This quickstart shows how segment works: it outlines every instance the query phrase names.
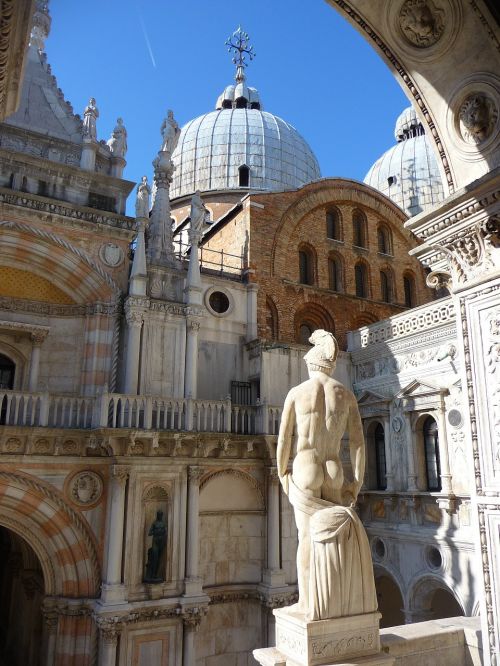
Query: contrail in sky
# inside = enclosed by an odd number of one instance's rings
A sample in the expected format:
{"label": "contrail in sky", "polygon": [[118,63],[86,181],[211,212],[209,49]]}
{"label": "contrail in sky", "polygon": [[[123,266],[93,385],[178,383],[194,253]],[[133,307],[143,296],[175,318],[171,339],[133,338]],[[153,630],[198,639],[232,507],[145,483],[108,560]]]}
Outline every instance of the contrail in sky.
{"label": "contrail in sky", "polygon": [[152,63],[154,68],[156,68],[156,64],[152,49],[150,42],[145,25],[140,8],[139,10],[139,16],[142,29],[146,44]]}

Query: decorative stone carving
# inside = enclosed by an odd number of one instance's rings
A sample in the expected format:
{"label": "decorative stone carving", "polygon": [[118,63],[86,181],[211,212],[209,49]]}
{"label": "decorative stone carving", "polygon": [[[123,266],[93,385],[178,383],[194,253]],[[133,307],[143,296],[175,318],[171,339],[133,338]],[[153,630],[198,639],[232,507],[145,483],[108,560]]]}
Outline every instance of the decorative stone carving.
{"label": "decorative stone carving", "polygon": [[127,132],[125,127],[123,124],[123,120],[120,116],[117,120],[117,124],[113,130],[111,138],[106,142],[114,158],[115,157],[124,158],[127,151]]}
{"label": "decorative stone carving", "polygon": [[18,453],[22,451],[23,445],[20,439],[15,437],[10,437],[4,445],[4,451],[8,453]]}
{"label": "decorative stone carving", "polygon": [[461,136],[464,141],[473,145],[477,145],[483,142],[492,134],[498,119],[498,109],[492,99],[487,95],[483,93],[476,93],[468,96],[462,104],[458,112],[459,127]]}
{"label": "decorative stone carving", "polygon": [[210,220],[210,213],[204,204],[201,198],[201,194],[199,190],[197,190],[192,197],[191,201],[190,216],[190,241],[191,243],[195,242],[193,237],[196,237],[196,243],[198,243],[205,228],[205,226]]}
{"label": "decorative stone carving", "polygon": [[92,471],[87,470],[80,472],[73,476],[69,483],[68,488],[69,494],[73,502],[78,505],[84,507],[95,504],[101,498],[103,489],[103,482],[100,476],[96,473]]}
{"label": "decorative stone carving", "polygon": [[[310,378],[290,391],[285,401],[278,439],[277,464],[282,485],[292,504],[299,535],[297,562],[299,601],[293,612],[310,621],[374,613],[377,606],[370,548],[365,531],[353,507],[363,481],[365,460],[363,432],[356,397],[341,384],[332,378],[339,346],[332,334],[322,330],[316,330],[309,340],[314,346],[305,356]],[[354,480],[350,482],[345,480],[340,457],[341,441],[347,427],[349,431],[349,443]],[[297,448],[291,475],[287,470],[293,444]]]}
{"label": "decorative stone carving", "polygon": [[143,313],[132,311],[127,311],[126,314],[126,319],[128,327],[135,327],[139,328],[142,326],[144,319]]}
{"label": "decorative stone carving", "polygon": [[161,150],[169,153],[171,157],[177,145],[181,131],[179,126],[174,117],[172,110],[168,110],[166,119],[164,119],[160,129],[162,136],[162,146]]}
{"label": "decorative stone carving", "polygon": [[50,452],[52,447],[50,441],[45,438],[41,438],[35,441],[33,448],[33,452],[39,454],[46,454]]}
{"label": "decorative stone carving", "polygon": [[405,37],[410,44],[419,48],[425,48],[433,45],[437,43],[443,34],[445,25],[444,20],[444,11],[438,7],[432,0],[406,0],[401,7],[399,14],[400,27]]}
{"label": "decorative stone carving", "polygon": [[492,422],[494,425],[494,440],[492,444],[494,451],[494,464],[495,468],[500,470],[500,363],[500,309],[495,309],[487,318],[488,329],[486,334],[488,342],[487,347],[487,358],[486,363],[487,369],[492,379],[488,384],[489,402],[493,408]]}
{"label": "decorative stone carving", "polygon": [[135,206],[135,210],[136,218],[149,218],[149,199],[151,192],[150,187],[148,183],[147,176],[142,176],[141,183],[137,187],[136,201]]}
{"label": "decorative stone carving", "polygon": [[118,266],[122,263],[124,258],[124,254],[121,248],[117,245],[109,242],[102,245],[99,251],[99,256],[105,265],[113,268]]}
{"label": "decorative stone carving", "polygon": [[97,108],[95,99],[91,98],[84,111],[84,116],[82,130],[84,141],[93,142],[97,141],[96,121],[99,116],[99,112]]}

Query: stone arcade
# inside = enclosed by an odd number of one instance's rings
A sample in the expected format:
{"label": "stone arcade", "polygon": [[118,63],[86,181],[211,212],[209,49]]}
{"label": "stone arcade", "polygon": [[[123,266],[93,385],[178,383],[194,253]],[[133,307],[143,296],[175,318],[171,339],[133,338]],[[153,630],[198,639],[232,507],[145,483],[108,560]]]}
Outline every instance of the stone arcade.
{"label": "stone arcade", "polygon": [[[258,91],[247,85],[244,66],[237,66],[236,81],[219,96],[217,109],[177,129],[174,115],[167,113],[154,160],[154,183],[140,182],[135,219],[125,215],[125,203],[136,184],[123,179],[127,146],[126,118],[118,120],[109,141],[99,141],[99,114],[107,100],[89,98],[81,120],[59,90],[42,49],[51,24],[46,2],[2,2],[0,89],[0,535],[2,607],[0,650],[6,664],[212,665],[252,663],[251,651],[276,644],[273,611],[297,601],[296,534],[292,507],[280,489],[276,466],[277,438],[283,402],[290,389],[306,379],[305,342],[317,328],[335,333],[340,345],[335,375],[357,398],[367,449],[366,475],[357,500],[372,552],[384,655],[399,664],[499,662],[500,633],[498,376],[500,339],[499,264],[500,68],[498,10],[490,0],[329,0],[368,39],[392,69],[412,102],[405,141],[422,142],[421,126],[441,173],[442,193],[424,187],[418,200],[411,177],[386,196],[369,185],[343,179],[321,179],[317,160],[297,130],[264,109]],[[202,173],[195,173],[197,137],[210,134],[215,126],[234,128],[225,146],[229,161],[221,171],[215,137]],[[240,152],[243,116],[255,152]],[[351,475],[347,440],[339,453],[347,476]],[[423,209],[413,218],[406,218],[407,196]],[[435,301],[427,284],[450,292]],[[279,127],[279,154],[270,150]],[[420,173],[416,167],[386,177]],[[25,53],[32,18],[31,45]]]}

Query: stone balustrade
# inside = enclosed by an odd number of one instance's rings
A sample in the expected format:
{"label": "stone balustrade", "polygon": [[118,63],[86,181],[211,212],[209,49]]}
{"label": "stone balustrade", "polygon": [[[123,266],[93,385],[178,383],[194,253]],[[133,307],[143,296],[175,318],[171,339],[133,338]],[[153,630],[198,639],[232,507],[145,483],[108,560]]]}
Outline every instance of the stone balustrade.
{"label": "stone balustrade", "polygon": [[222,400],[211,400],[111,393],[104,389],[99,395],[86,397],[39,392],[0,390],[0,424],[14,426],[41,426],[84,429],[99,428],[125,428],[162,431],[184,431],[230,433],[247,435],[260,434],[277,435],[282,408],[263,402],[257,405],[236,405],[229,398]]}

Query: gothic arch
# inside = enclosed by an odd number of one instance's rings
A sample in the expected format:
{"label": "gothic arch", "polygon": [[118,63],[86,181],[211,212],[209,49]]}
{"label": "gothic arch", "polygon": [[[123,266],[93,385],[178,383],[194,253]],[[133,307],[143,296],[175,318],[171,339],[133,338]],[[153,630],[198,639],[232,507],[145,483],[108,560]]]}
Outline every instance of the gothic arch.
{"label": "gothic arch", "polygon": [[54,285],[76,301],[80,303],[100,301],[109,301],[121,292],[119,287],[109,275],[82,250],[76,247],[60,236],[22,223],[0,220],[1,235],[0,242],[0,265],[17,267],[46,279],[48,275]]}
{"label": "gothic arch", "polygon": [[0,472],[0,524],[16,533],[30,545],[39,559],[44,577],[46,595],[73,598],[91,598],[98,597],[101,579],[100,568],[94,539],[84,519],[68,505],[60,493],[48,484],[25,473],[4,470]]}
{"label": "gothic arch", "polygon": [[313,301],[308,301],[301,306],[296,312],[294,318],[294,324],[295,338],[297,341],[300,337],[299,332],[301,326],[307,324],[312,328],[312,331],[318,329],[323,329],[335,334],[335,324],[333,319],[328,311],[324,307]]}

